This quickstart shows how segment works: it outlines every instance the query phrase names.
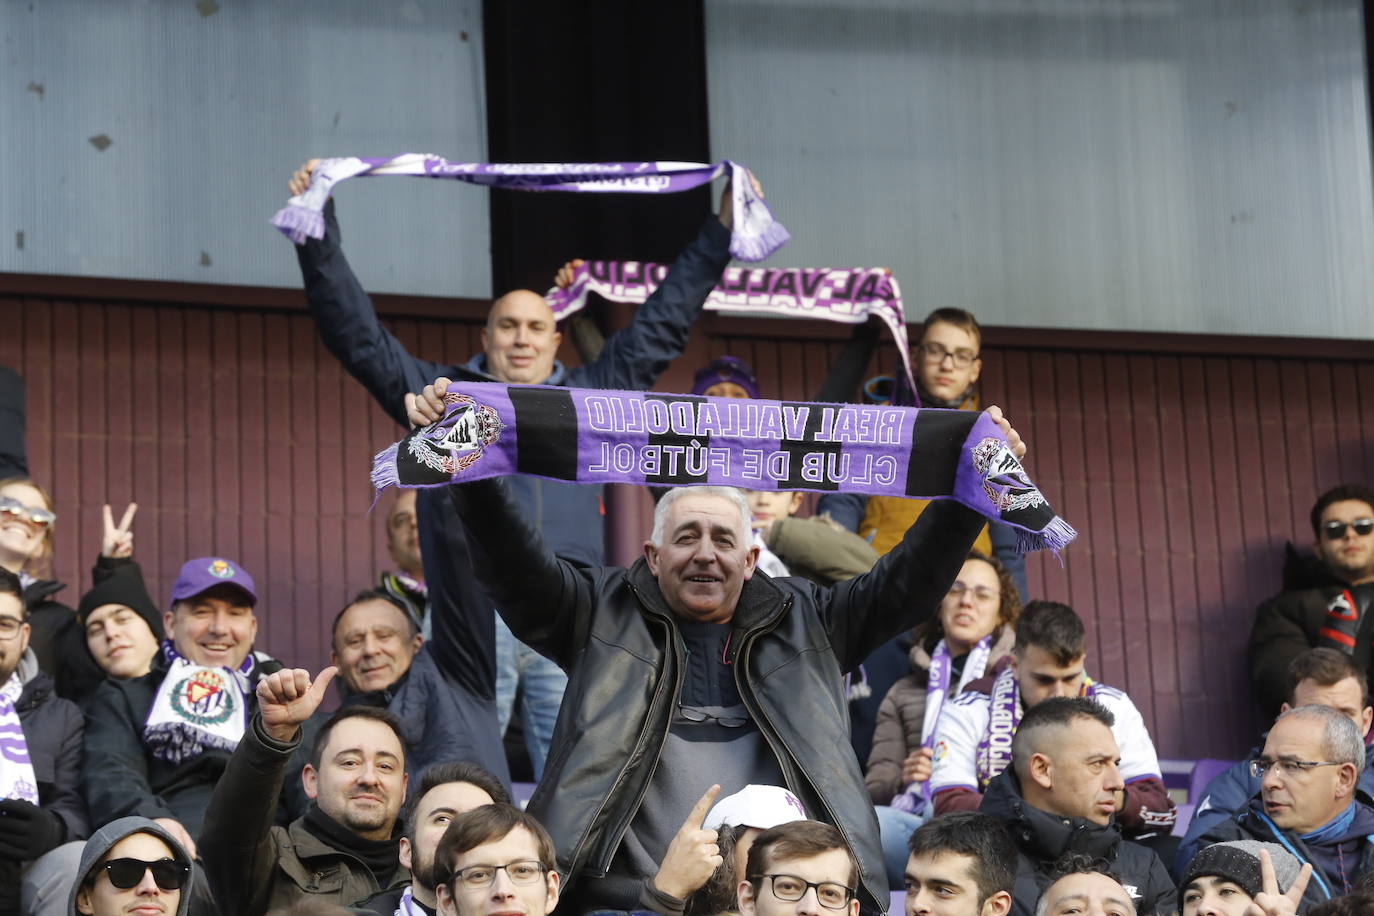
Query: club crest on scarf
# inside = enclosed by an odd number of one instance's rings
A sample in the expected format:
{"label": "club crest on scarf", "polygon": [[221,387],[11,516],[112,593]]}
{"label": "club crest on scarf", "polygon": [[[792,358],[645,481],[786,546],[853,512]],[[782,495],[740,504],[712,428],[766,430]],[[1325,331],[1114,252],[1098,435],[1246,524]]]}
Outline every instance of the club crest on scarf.
{"label": "club crest on scarf", "polygon": [[175,686],[170,701],[173,709],[187,720],[199,725],[219,725],[225,723],[237,711],[233,691],[227,690],[222,674],[207,668],[198,668]]}
{"label": "club crest on scarf", "polygon": [[485,448],[499,439],[504,427],[496,411],[466,395],[451,391],[444,396],[445,405],[458,405],[457,409],[449,409],[441,420],[406,441],[407,451],[414,461],[403,478],[402,483],[446,482],[454,475],[468,468],[480,459]]}
{"label": "club crest on scarf", "polygon": [[981,440],[973,449],[974,465],[982,477],[982,488],[999,512],[1006,513],[1039,507],[1046,504],[1044,497],[1031,481],[1020,462],[1011,451],[1006,441],[989,437]]}

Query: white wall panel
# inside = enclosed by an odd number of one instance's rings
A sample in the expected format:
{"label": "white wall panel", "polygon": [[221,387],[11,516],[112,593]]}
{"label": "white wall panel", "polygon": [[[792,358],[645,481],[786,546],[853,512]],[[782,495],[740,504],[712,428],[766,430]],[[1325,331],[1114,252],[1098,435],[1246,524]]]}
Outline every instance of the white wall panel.
{"label": "white wall panel", "polygon": [[1374,338],[1374,216],[1371,212],[1370,140],[1361,8],[1355,0],[900,0],[706,0],[712,149],[753,165],[794,240],[772,260],[785,265],[884,265],[895,269],[912,319],[940,306],[965,306],[987,323],[1028,326]]}
{"label": "white wall panel", "polygon": [[[286,198],[285,178],[309,156],[434,152],[451,158],[481,160],[486,148],[480,0],[299,0],[290,3],[257,0],[0,0],[0,271],[298,287],[300,279],[291,245],[266,222]],[[344,184],[336,194],[349,257],[367,287],[376,291],[480,297],[490,295],[488,192],[458,184],[396,179],[364,179]],[[102,135],[111,142],[101,151],[89,139]]]}

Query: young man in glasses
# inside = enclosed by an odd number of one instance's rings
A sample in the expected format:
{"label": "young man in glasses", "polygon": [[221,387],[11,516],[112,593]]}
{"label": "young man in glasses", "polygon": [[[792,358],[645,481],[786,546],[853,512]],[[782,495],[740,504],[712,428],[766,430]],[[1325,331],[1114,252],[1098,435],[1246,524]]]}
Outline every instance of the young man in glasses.
{"label": "young man in glasses", "polygon": [[436,849],[434,866],[437,879],[438,913],[444,916],[545,916],[558,904],[560,881],[552,842],[545,828],[532,816],[510,804],[492,804],[476,808],[454,818]]}
{"label": "young man in glasses", "polygon": [[1343,484],[1323,493],[1311,510],[1310,518],[1315,538],[1316,559],[1306,565],[1291,550],[1284,571],[1284,591],[1259,606],[1249,640],[1251,677],[1257,702],[1266,714],[1276,714],[1284,698],[1286,668],[1295,656],[1309,648],[1326,646],[1350,655],[1361,669],[1369,673],[1374,657],[1374,614],[1367,613],[1374,594],[1374,491],[1359,484]]}
{"label": "young man in glasses", "polygon": [[860,906],[856,893],[858,866],[840,832],[830,825],[808,820],[783,824],[761,833],[748,852],[746,871],[739,882],[737,902],[741,916],[857,916]]}
{"label": "young man in glasses", "polygon": [[1374,870],[1374,800],[1358,788],[1358,776],[1364,765],[1365,751],[1362,737],[1350,719],[1331,707],[1312,705],[1294,708],[1280,716],[1269,733],[1260,756],[1249,762],[1252,774],[1260,780],[1260,791],[1241,812],[1211,828],[1202,838],[1201,845],[1244,839],[1276,843],[1293,853],[1301,863],[1312,863],[1313,874],[1304,897],[1306,907],[1350,893],[1359,879]]}
{"label": "young man in glasses", "polygon": [[191,895],[186,889],[191,875],[191,861],[184,848],[165,830],[152,820],[134,815],[112,821],[93,835],[86,845],[77,871],[78,879],[72,889],[68,910],[70,916],[121,916],[132,913],[144,916],[187,916]]}

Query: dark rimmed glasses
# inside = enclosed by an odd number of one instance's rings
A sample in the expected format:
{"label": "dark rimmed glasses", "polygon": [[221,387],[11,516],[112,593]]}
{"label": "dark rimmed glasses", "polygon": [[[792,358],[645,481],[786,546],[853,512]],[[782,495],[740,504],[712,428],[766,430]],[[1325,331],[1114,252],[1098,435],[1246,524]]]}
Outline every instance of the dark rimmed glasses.
{"label": "dark rimmed glasses", "polygon": [[136,887],[143,879],[145,873],[151,872],[155,882],[160,889],[167,891],[181,889],[188,882],[190,871],[189,865],[170,859],[149,861],[133,858],[119,858],[100,863],[99,868],[106,872],[112,885],[118,889],[128,889]]}
{"label": "dark rimmed glasses", "polygon": [[1338,540],[1344,537],[1347,527],[1352,528],[1357,536],[1367,536],[1374,532],[1374,518],[1360,518],[1347,523],[1335,520],[1326,522],[1321,525],[1321,529],[1325,538],[1329,540]]}
{"label": "dark rimmed glasses", "polygon": [[828,909],[843,909],[854,896],[855,890],[837,882],[809,882],[798,876],[783,874],[754,875],[755,879],[766,878],[770,881],[773,895],[780,900],[787,902],[795,902],[801,900],[809,889],[815,889],[817,901],[820,905]]}
{"label": "dark rimmed glasses", "polygon": [[498,871],[504,870],[512,883],[516,885],[530,885],[538,883],[545,873],[546,867],[538,860],[519,860],[502,865],[480,864],[465,867],[454,872],[453,881],[468,889],[479,889],[491,886],[494,882]]}
{"label": "dark rimmed glasses", "polygon": [[950,350],[938,342],[922,343],[917,348],[924,357],[932,362],[942,363],[947,356],[952,358],[954,365],[959,368],[968,368],[980,355],[972,350],[962,348],[955,350]]}

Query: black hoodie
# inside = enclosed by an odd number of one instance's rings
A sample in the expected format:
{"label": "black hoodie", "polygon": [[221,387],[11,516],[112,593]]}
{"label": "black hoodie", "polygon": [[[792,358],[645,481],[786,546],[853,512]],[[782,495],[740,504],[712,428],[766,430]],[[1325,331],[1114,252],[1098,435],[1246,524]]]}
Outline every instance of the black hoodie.
{"label": "black hoodie", "polygon": [[1060,817],[1030,806],[1024,799],[1015,773],[1010,767],[991,781],[979,810],[1001,821],[1007,826],[1018,848],[1019,860],[1013,899],[1013,912],[1019,916],[1033,916],[1040,893],[1049,885],[1049,873],[1058,858],[1067,853],[1076,853],[1106,860],[1133,898],[1139,916],[1174,916],[1177,910],[1177,892],[1164,864],[1153,851],[1136,843],[1124,840],[1114,822],[1103,826],[1081,818]]}

